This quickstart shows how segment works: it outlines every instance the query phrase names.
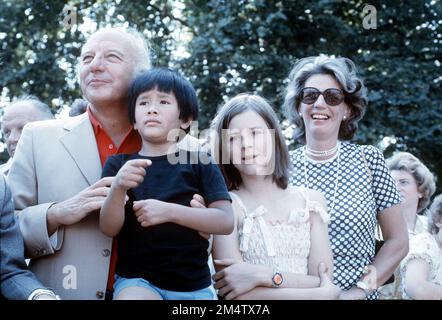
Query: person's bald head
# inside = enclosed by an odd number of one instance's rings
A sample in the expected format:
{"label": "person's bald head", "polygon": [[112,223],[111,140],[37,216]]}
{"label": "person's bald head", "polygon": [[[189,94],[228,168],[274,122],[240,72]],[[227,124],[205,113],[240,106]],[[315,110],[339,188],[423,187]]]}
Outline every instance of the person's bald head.
{"label": "person's bald head", "polygon": [[91,35],[82,48],[78,69],[80,84],[83,94],[87,101],[94,105],[103,105],[110,106],[115,103],[124,105],[126,99],[128,87],[137,74],[150,68],[150,59],[149,50],[146,42],[142,35],[134,30],[123,28],[107,28],[99,30]]}
{"label": "person's bald head", "polygon": [[13,158],[17,144],[22,132],[23,128],[27,123],[42,120],[55,119],[49,107],[34,96],[24,96],[12,102],[9,106],[5,108],[2,120],[2,131],[5,141],[8,153]]}

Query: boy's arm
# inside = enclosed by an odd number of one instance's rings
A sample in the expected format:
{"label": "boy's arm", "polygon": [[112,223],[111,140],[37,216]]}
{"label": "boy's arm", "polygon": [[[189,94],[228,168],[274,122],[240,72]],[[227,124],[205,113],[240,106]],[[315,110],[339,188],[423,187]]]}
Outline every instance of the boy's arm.
{"label": "boy's arm", "polygon": [[199,208],[195,208],[174,204],[174,208],[172,216],[172,222],[184,226],[206,233],[219,234],[229,234],[233,231],[234,223],[233,211],[231,204],[228,200],[220,200],[210,203],[207,209]]}
{"label": "boy's arm", "polygon": [[137,187],[144,179],[146,173],[145,168],[151,165],[151,160],[135,159],[126,162],[118,172],[113,182],[109,193],[100,211],[99,224],[101,231],[108,236],[113,237],[119,233],[124,223],[125,213],[125,204],[127,196],[126,194],[129,189]]}
{"label": "boy's arm", "polygon": [[113,237],[117,235],[121,229],[124,223],[124,211],[126,194],[126,190],[117,187],[113,183],[109,193],[100,211],[99,224],[100,229],[106,236]]}
{"label": "boy's arm", "polygon": [[152,199],[135,201],[133,208],[136,216],[143,227],[146,227],[163,223],[170,222],[196,230],[203,233],[220,234],[229,234],[233,231],[234,221],[232,208],[229,200],[220,200],[212,202],[208,208],[194,208]]}

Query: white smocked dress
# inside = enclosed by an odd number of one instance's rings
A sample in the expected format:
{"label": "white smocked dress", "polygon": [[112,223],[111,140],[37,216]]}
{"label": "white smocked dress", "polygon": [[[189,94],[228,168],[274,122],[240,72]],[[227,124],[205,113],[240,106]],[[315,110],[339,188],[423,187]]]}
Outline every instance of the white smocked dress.
{"label": "white smocked dress", "polygon": [[233,199],[237,201],[241,209],[243,218],[238,227],[239,233],[240,250],[244,261],[253,264],[264,265],[280,271],[292,272],[298,274],[308,274],[308,260],[310,249],[310,214],[319,214],[324,222],[328,223],[330,219],[328,213],[318,202],[309,200],[307,196],[305,188],[300,188],[288,187],[289,192],[300,192],[305,200],[305,208],[294,208],[290,213],[288,220],[284,221],[276,220],[272,220],[267,208],[261,205],[252,211],[248,211],[237,194],[230,192]]}

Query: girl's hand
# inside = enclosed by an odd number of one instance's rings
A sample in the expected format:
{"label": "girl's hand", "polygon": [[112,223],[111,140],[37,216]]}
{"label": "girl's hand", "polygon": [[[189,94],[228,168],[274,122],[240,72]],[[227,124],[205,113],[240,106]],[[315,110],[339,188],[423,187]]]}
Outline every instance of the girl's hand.
{"label": "girl's hand", "polygon": [[318,267],[319,274],[320,280],[320,288],[322,291],[322,295],[318,298],[322,299],[331,300],[339,299],[341,294],[341,290],[338,286],[334,285],[332,281],[327,274],[327,268],[325,268],[324,264],[320,263]]}
{"label": "girl's hand", "polygon": [[142,227],[147,227],[156,225],[172,221],[169,215],[172,209],[171,208],[172,204],[166,202],[153,199],[147,199],[149,200],[134,201],[133,208],[135,214]]}
{"label": "girl's hand", "polygon": [[232,300],[239,296],[248,292],[258,286],[257,280],[255,276],[256,272],[252,272],[252,268],[256,266],[243,262],[237,262],[233,259],[224,259],[220,260],[214,260],[214,264],[218,266],[224,266],[225,268],[213,275],[213,280],[216,281],[214,288],[219,289],[218,294],[226,300]]}
{"label": "girl's hand", "polygon": [[365,294],[363,290],[355,286],[352,286],[350,289],[342,291],[339,297],[340,300],[362,300],[366,298]]}
{"label": "girl's hand", "polygon": [[117,174],[115,178],[114,185],[117,188],[122,189],[126,191],[130,189],[134,188],[140,185],[143,181],[146,174],[146,168],[152,164],[151,160],[137,159],[133,159],[135,160],[130,160],[125,163],[120,169]]}

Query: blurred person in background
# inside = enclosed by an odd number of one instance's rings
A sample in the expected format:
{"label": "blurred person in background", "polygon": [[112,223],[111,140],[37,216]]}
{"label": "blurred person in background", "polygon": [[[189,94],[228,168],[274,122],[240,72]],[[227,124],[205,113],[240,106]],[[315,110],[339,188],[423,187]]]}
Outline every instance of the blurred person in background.
{"label": "blurred person in background", "polygon": [[7,175],[9,171],[15,151],[18,142],[22,133],[23,127],[28,123],[36,121],[54,119],[53,115],[50,108],[36,97],[31,95],[26,95],[20,97],[12,102],[10,105],[5,108],[1,123],[3,137],[4,137],[7,150],[10,157],[7,163],[0,166],[0,172]]}
{"label": "blurred person in background", "polygon": [[[427,167],[416,157],[410,153],[406,152],[398,152],[386,160],[388,166],[395,181],[402,200],[400,206],[402,215],[404,216],[407,226],[410,242],[415,235],[428,231],[428,218],[424,213],[425,208],[429,205],[431,197],[435,191],[435,180],[433,175]],[[379,292],[381,299],[402,299],[400,271],[398,266],[395,272],[395,281],[380,288]]]}
{"label": "blurred person in background", "polygon": [[401,264],[400,270],[401,280],[401,288],[402,298],[409,299],[442,300],[442,195],[438,195],[434,200],[429,210],[428,232],[423,232],[413,237],[410,243],[410,252]]}

